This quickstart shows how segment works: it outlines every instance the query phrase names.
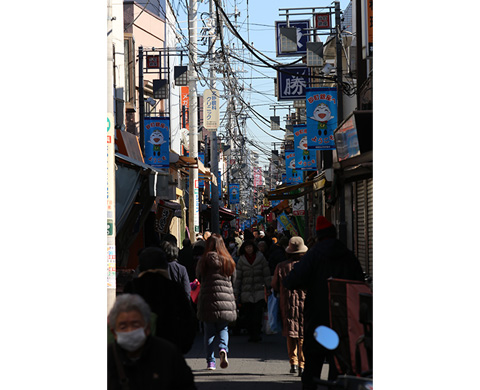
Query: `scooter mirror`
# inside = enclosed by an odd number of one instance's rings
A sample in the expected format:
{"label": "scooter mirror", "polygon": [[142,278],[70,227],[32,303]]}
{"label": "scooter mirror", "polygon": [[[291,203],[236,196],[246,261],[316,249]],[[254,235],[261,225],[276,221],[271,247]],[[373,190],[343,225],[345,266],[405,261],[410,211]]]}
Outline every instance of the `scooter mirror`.
{"label": "scooter mirror", "polygon": [[321,325],[315,329],[314,337],[318,343],[327,349],[334,350],[338,347],[339,343],[339,337],[336,332],[328,327]]}

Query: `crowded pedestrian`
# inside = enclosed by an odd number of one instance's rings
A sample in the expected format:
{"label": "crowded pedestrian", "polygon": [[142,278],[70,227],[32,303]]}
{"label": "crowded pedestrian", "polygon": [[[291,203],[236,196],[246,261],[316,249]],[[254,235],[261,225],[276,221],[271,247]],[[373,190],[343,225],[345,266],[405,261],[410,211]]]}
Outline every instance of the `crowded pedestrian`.
{"label": "crowded pedestrian", "polygon": [[168,272],[171,280],[178,282],[184,289],[186,296],[190,297],[191,290],[189,276],[186,267],[178,262],[179,249],[174,243],[167,241],[161,241],[160,247],[165,253],[167,257],[168,265]]}
{"label": "crowded pedestrian", "polygon": [[201,284],[198,300],[197,318],[204,323],[204,343],[206,354],[207,370],[216,370],[215,348],[218,343],[218,348],[221,368],[228,368],[229,338],[228,325],[236,320],[237,315],[235,298],[233,290],[233,283],[235,279],[235,263],[227,249],[221,236],[217,234],[213,234],[207,239],[204,253],[197,266],[196,275]]}
{"label": "crowded pedestrian", "polygon": [[308,250],[300,236],[295,236],[290,239],[288,247],[286,249],[287,259],[276,266],[272,281],[272,288],[279,297],[279,305],[282,322],[282,335],[286,337],[288,354],[290,366],[290,373],[297,373],[300,377],[303,371],[305,362],[303,353],[304,327],[304,318],[303,314],[305,295],[305,290],[289,290],[283,286],[283,281],[290,272],[295,264],[299,261]]}
{"label": "crowded pedestrian", "polygon": [[182,241],[183,247],[179,251],[178,259],[178,263],[182,265],[186,268],[190,283],[193,282],[195,278],[195,265],[194,260],[193,247],[190,239],[186,238]]}
{"label": "crowded pedestrian", "polygon": [[248,342],[258,342],[262,340],[261,335],[261,331],[264,311],[266,304],[265,299],[267,288],[270,289],[271,283],[271,276],[269,267],[267,261],[263,255],[258,249],[254,240],[246,240],[241,247],[239,251],[240,256],[237,265],[237,273],[234,288],[236,298],[240,306],[246,321],[246,326],[249,336]]}
{"label": "crowded pedestrian", "polygon": [[330,326],[329,315],[328,278],[335,278],[362,281],[364,280],[362,268],[358,260],[345,244],[336,238],[336,229],[326,217],[318,216],[316,223],[317,243],[305,254],[301,260],[295,264],[292,270],[284,280],[285,287],[292,290],[304,289],[306,293],[304,312],[304,341],[303,348],[305,359],[305,365],[302,377],[302,385],[305,390],[317,388],[313,378],[320,378],[322,367],[326,358],[329,364],[329,379],[336,379],[337,373],[332,353],[319,345],[314,338],[315,329],[321,325]]}
{"label": "crowded pedestrian", "polygon": [[288,240],[284,236],[278,243],[273,241],[268,251],[267,258],[271,274],[273,274],[277,265],[282,262],[286,260],[285,248],[288,244]]}
{"label": "crowded pedestrian", "polygon": [[118,390],[131,389],[174,389],[191,390],[196,389],[192,372],[185,360],[174,344],[164,339],[153,335],[150,327],[151,311],[149,306],[141,296],[133,294],[121,294],[117,298],[108,316],[109,327],[114,336],[115,341],[108,345],[107,362],[107,390]]}
{"label": "crowded pedestrian", "polygon": [[167,339],[178,347],[179,351],[184,354],[188,352],[193,344],[196,332],[196,324],[195,313],[191,305],[191,301],[186,295],[182,285],[170,279],[167,257],[165,253],[161,248],[155,247],[146,248],[140,253],[139,266],[140,273],[139,277],[126,284],[124,288],[124,293],[132,293],[141,295],[148,304],[157,317],[156,320],[155,335]]}

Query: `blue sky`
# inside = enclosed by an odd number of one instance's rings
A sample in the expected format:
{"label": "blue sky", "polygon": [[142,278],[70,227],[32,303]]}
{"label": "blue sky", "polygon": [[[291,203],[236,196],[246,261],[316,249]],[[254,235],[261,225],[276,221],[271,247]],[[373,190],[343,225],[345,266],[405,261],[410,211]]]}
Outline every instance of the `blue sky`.
{"label": "blue sky", "polygon": [[[229,14],[230,20],[234,21],[233,12],[236,6],[240,13],[237,18],[238,28],[243,38],[271,59],[284,63],[292,62],[300,57],[276,57],[275,22],[285,20],[285,16],[280,16],[280,13],[285,14],[284,9],[281,13],[278,9],[285,8],[289,9],[289,14],[312,13],[312,8],[305,10],[299,10],[293,8],[322,7],[334,6],[334,3],[322,1],[302,0],[293,6],[291,0],[278,0],[274,2],[268,2],[260,0],[244,0],[236,2],[229,1],[226,7]],[[267,118],[275,114],[270,106],[279,102],[274,96],[274,80],[268,77],[276,77],[276,71],[269,68],[244,65],[244,77],[251,77],[251,80],[245,79],[245,88],[248,92],[251,82],[251,91],[244,94],[244,99],[252,105],[254,109]],[[272,132],[268,126],[255,117],[247,122],[247,137],[267,150],[273,149],[272,142],[280,142],[284,135],[283,131]],[[281,117],[281,126],[285,125],[283,118],[289,111],[285,109],[277,109],[276,115]],[[297,20],[312,19],[308,15],[293,15],[290,20]],[[245,50],[245,58],[255,63],[261,63],[256,58],[252,56]],[[339,7],[344,10],[350,1],[342,0]],[[262,166],[267,163],[268,154],[261,157]],[[200,4],[199,10],[203,10],[208,5]],[[251,150],[259,152],[255,147]],[[318,8],[315,12],[321,12]],[[247,30],[247,24],[251,27]],[[321,39],[325,41],[325,36]],[[290,102],[280,102],[286,104]]]}

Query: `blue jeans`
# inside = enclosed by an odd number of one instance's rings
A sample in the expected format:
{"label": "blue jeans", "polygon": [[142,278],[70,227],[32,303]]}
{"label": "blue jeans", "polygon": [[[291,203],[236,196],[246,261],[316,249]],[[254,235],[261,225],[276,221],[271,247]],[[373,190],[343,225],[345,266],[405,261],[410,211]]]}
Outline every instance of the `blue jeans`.
{"label": "blue jeans", "polygon": [[229,339],[228,326],[228,322],[224,321],[219,322],[211,323],[204,322],[204,341],[207,358],[207,363],[214,362],[215,364],[215,356],[214,352],[215,342],[216,337],[218,336],[218,346],[219,350],[225,349],[228,354],[228,343]]}

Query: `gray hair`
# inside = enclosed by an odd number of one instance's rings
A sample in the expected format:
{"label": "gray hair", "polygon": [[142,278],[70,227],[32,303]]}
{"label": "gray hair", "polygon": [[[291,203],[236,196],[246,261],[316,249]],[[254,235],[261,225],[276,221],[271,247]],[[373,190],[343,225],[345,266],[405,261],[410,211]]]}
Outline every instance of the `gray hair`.
{"label": "gray hair", "polygon": [[111,329],[115,329],[115,325],[119,314],[122,312],[127,312],[135,310],[139,312],[142,316],[144,320],[146,325],[150,323],[151,311],[149,306],[141,296],[136,294],[120,294],[116,299],[115,303],[110,312],[108,316],[108,323]]}

